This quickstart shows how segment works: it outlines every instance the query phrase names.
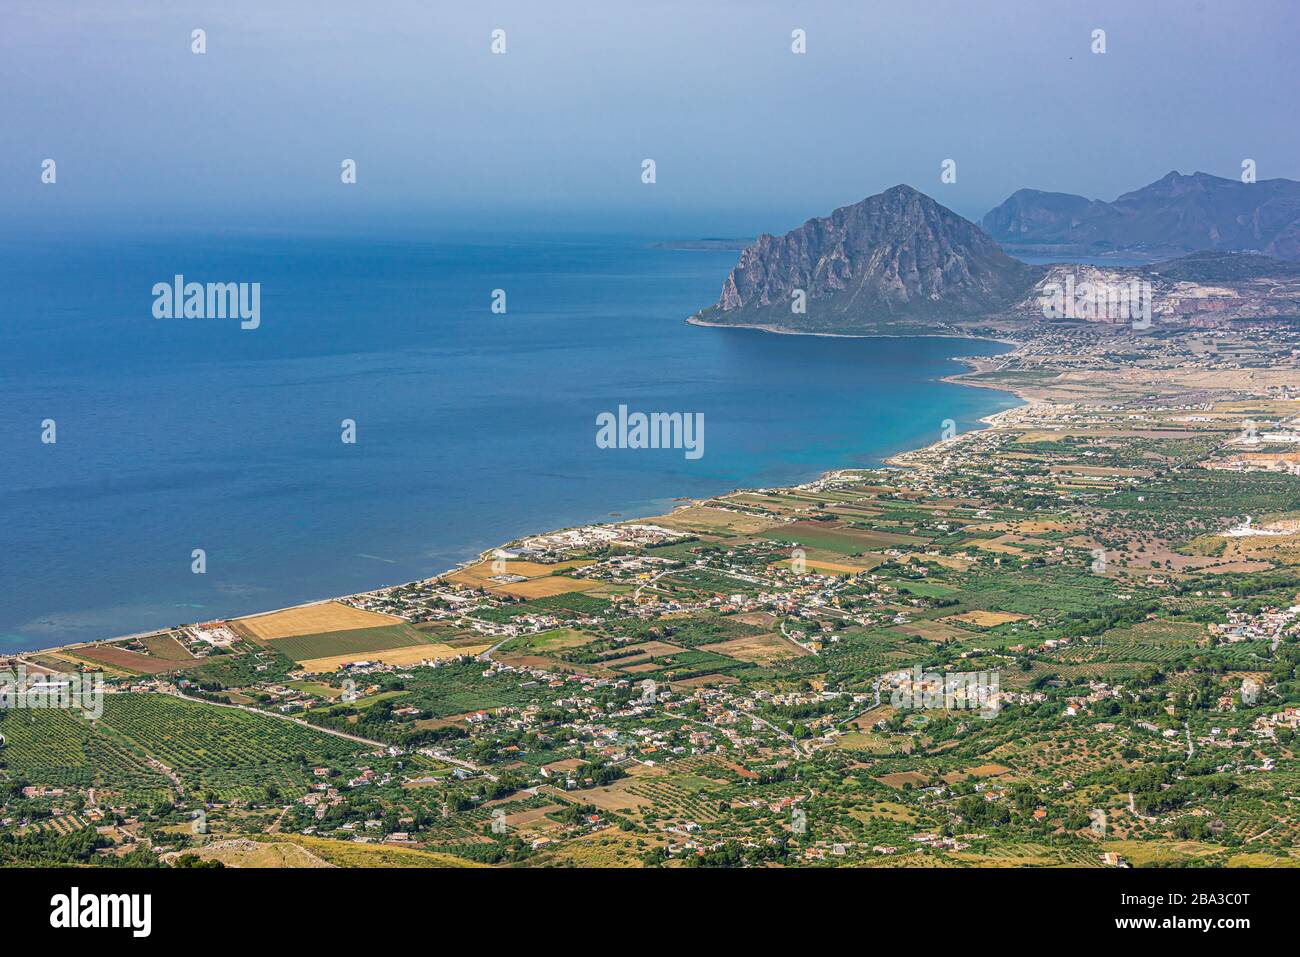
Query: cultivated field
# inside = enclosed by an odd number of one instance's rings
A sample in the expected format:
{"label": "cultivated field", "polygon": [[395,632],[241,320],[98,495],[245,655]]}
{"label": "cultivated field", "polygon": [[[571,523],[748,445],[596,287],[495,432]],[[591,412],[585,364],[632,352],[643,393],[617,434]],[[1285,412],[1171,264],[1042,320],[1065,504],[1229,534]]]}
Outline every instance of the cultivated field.
{"label": "cultivated field", "polygon": [[364,657],[367,653],[424,644],[430,641],[409,624],[400,624],[303,635],[274,639],[268,642],[275,650],[295,660],[301,661],[321,658],[351,655]]}
{"label": "cultivated field", "polygon": [[81,647],[69,650],[67,654],[91,663],[104,665],[111,669],[129,674],[146,675],[161,673],[178,667],[177,661],[143,655],[111,645],[106,644]]}
{"label": "cultivated field", "polygon": [[330,601],[235,620],[255,638],[262,641],[345,630],[368,628],[401,623],[402,618],[363,610],[338,602]]}
{"label": "cultivated field", "polygon": [[769,633],[755,636],[747,636],[709,645],[702,645],[699,649],[741,660],[765,665],[772,662],[811,654],[807,650],[778,634]]}
{"label": "cultivated field", "polygon": [[551,563],[543,563],[515,560],[505,560],[499,567],[499,571],[493,569],[496,561],[483,561],[443,576],[445,580],[474,587],[497,589],[502,583],[491,581],[493,577],[503,574],[520,576],[530,579],[550,576],[557,572],[562,572],[584,567],[593,563],[588,560],[579,560]]}
{"label": "cultivated field", "polygon": [[948,617],[943,621],[953,621],[973,624],[977,626],[990,628],[1000,625],[1027,619],[1027,615],[1013,613],[976,610]]}
{"label": "cultivated field", "polygon": [[302,660],[298,663],[307,672],[317,674],[332,672],[346,664],[361,660],[398,665],[416,664],[423,660],[438,661],[465,655],[476,655],[491,646],[487,643],[457,648],[441,643],[426,643],[416,645],[362,653],[343,654]]}
{"label": "cultivated field", "polygon": [[571,578],[563,576],[548,576],[517,583],[501,584],[492,583],[493,590],[521,598],[538,598],[569,593],[593,591],[604,587],[603,582]]}
{"label": "cultivated field", "polygon": [[181,645],[171,633],[161,633],[153,635],[146,636],[140,640],[147,650],[150,657],[179,662],[194,662],[194,657],[186,648]]}
{"label": "cultivated field", "polygon": [[646,519],[647,522],[668,528],[708,535],[730,533],[745,535],[753,534],[774,526],[774,520],[733,511],[705,506],[691,506],[675,511],[669,515]]}

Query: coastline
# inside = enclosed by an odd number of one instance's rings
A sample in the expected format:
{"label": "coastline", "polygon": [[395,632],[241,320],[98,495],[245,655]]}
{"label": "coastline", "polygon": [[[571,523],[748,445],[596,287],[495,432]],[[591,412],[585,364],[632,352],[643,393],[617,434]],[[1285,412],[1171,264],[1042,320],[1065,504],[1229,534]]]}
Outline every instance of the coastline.
{"label": "coastline", "polygon": [[[893,334],[889,333],[856,334],[844,333],[816,332],[762,324],[717,323],[709,322],[692,315],[684,321],[688,324],[700,327],[730,329],[750,329],[777,335],[804,336],[827,338],[866,339],[884,338],[888,339],[907,338],[937,338],[968,339],[997,342],[1014,347],[1020,344],[988,335],[979,335],[959,330],[948,332],[910,333]],[[945,377],[940,381],[952,381],[952,377]],[[952,357],[958,361],[965,361],[957,357]]]}
{"label": "coastline", "polygon": [[[508,547],[507,542],[494,546],[443,571],[422,579],[384,584],[366,591],[324,597],[277,608],[261,610],[244,615],[211,620],[237,620],[328,603],[344,598],[439,578],[486,560],[495,552]],[[1024,404],[981,416],[978,421],[995,428],[1002,415],[1041,402],[1027,397],[1015,388],[991,383],[966,381],[966,376],[983,370],[981,363],[988,361],[986,357],[967,357],[951,356],[948,360],[968,365],[968,370],[940,377],[939,381],[966,386],[1007,392],[1019,398]],[[706,323],[692,319],[685,320],[690,324],[720,328],[749,328],[782,335],[802,335],[838,338],[940,338],[967,339],[994,342],[1016,347],[1021,344],[986,336],[934,334],[922,335],[883,335],[877,336],[803,332],[786,329]],[[172,629],[156,629],[92,640],[71,642],[12,652],[0,656],[16,660],[28,655],[37,655],[113,644],[165,633]],[[930,450],[944,443],[941,439],[924,446],[900,450],[883,459],[881,465],[900,468],[910,468],[909,457]],[[674,504],[672,511],[697,505],[708,500],[681,496],[667,496]],[[609,524],[643,521],[654,515],[626,515]],[[843,466],[820,471],[810,482],[844,470]],[[745,492],[745,488],[732,488],[709,498]],[[557,528],[546,531],[529,532],[524,535],[543,535],[565,530]]]}
{"label": "coastline", "polygon": [[[942,377],[942,381],[974,388],[981,388],[1010,393],[1020,399],[1022,404],[980,417],[979,421],[992,428],[996,428],[1005,416],[1009,413],[1044,404],[1044,400],[1031,398],[1013,386],[984,382],[974,382],[966,378],[973,373],[987,371],[991,368],[991,363],[986,359],[979,357],[954,357],[954,361],[962,362],[970,367],[967,371]],[[923,453],[942,445],[945,440],[939,440],[925,447],[901,451],[890,456],[885,460],[887,464],[902,468],[910,467],[910,457]]]}

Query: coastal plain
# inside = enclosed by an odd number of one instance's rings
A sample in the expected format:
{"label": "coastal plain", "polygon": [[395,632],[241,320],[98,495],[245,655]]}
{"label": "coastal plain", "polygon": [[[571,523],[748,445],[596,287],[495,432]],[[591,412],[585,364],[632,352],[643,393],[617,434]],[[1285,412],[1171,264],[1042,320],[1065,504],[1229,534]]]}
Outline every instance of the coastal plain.
{"label": "coastal plain", "polygon": [[[1086,326],[1021,335],[1011,353],[972,361],[961,382],[1018,391],[1026,403],[989,417],[985,426],[894,457],[885,469],[841,469],[799,486],[746,489],[687,502],[662,515],[546,532],[505,543],[451,573],[293,609],[18,656],[33,672],[103,668],[108,680],[104,718],[93,723],[56,710],[5,713],[2,779],[11,787],[0,854],[56,853],[294,866],[385,864],[555,866],[1287,866],[1297,863],[1300,622],[1300,397],[1293,377],[1300,337],[1279,328],[1146,340]],[[209,830],[193,832],[188,815],[202,808]]]}

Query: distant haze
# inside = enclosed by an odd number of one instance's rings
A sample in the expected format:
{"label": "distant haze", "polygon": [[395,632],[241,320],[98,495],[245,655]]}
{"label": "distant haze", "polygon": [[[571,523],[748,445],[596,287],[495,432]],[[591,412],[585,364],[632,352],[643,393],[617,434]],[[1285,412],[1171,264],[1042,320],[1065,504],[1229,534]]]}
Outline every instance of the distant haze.
{"label": "distant haze", "polygon": [[[437,2],[325,3],[302,0],[108,4],[7,0],[0,14],[0,200],[9,228],[73,222],[90,226],[155,222],[202,228],[218,223],[286,228],[402,224],[427,228],[524,226],[603,229],[683,236],[778,232],[899,183],[908,183],[974,221],[1021,186],[1111,199],[1176,169],[1238,176],[1243,158],[1256,160],[1259,178],[1300,177],[1300,129],[1294,121],[1300,6],[1292,2],[1051,2],[1047,0],[881,3],[698,2]],[[358,185],[339,184],[340,161],[357,160]],[[40,184],[40,162],[57,159],[58,183]],[[190,53],[191,29],[207,30],[207,54]],[[490,32],[505,29],[508,53],[489,53]],[[1107,53],[1090,53],[1091,31],[1105,29]],[[645,157],[657,161],[657,184],[640,182]],[[939,182],[944,159],[957,161],[957,183]],[[789,49],[795,27],[807,31],[807,54]]]}

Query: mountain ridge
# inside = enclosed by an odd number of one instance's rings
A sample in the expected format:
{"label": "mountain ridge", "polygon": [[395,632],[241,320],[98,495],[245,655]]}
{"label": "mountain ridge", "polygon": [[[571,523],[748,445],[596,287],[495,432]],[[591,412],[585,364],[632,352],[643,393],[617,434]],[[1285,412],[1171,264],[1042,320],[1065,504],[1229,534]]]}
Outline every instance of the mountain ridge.
{"label": "mountain ridge", "polygon": [[[1139,266],[1061,263],[1036,267],[1011,257],[979,227],[909,186],[900,185],[810,220],[780,236],[764,233],[743,249],[716,302],[687,319],[694,324],[749,327],[784,333],[844,335],[968,335],[978,328],[1021,329],[1044,323],[1129,321],[1127,313],[1056,316],[1044,306],[1063,284],[1092,293],[1142,285],[1152,314],[1163,322],[1210,329],[1244,321],[1295,322],[1300,315],[1300,264],[1258,253],[1206,249]],[[1016,193],[1033,209],[1092,211],[1097,201],[1024,189]],[[1186,194],[1190,178],[1174,173],[1155,184],[1170,195]],[[1101,210],[1100,216],[1122,216],[1123,211]]]}
{"label": "mountain ridge", "polygon": [[1101,255],[1126,252],[1160,259],[1201,250],[1260,253],[1280,260],[1300,261],[1300,183],[1282,178],[1247,183],[1198,171],[1187,175],[1174,171],[1147,185],[1125,193],[1110,203],[1073,194],[1030,189],[1019,189],[981,219],[981,228],[997,241],[1011,248],[1065,254]]}

